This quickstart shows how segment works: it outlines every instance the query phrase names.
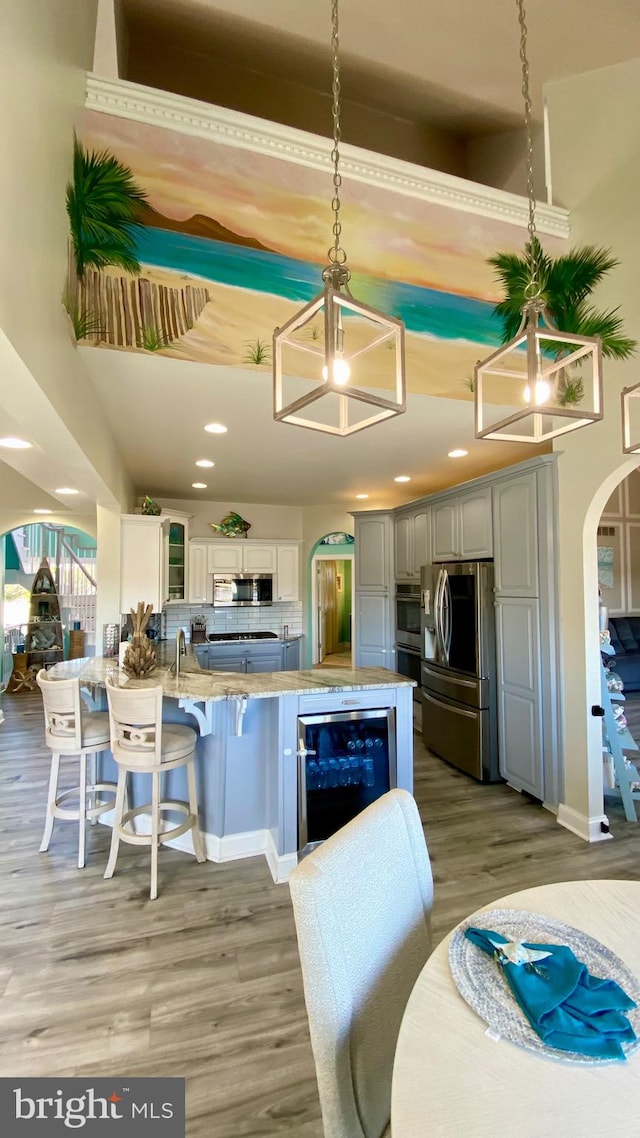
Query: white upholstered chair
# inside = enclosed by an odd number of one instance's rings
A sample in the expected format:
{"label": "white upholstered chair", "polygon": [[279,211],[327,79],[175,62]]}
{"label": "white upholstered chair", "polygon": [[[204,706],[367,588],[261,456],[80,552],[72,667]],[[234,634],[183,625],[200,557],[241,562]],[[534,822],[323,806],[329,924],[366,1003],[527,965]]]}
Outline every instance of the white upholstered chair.
{"label": "white upholstered chair", "polygon": [[[118,769],[118,779],[110,855],[104,877],[111,878],[114,872],[121,840],[129,844],[149,846],[151,850],[151,879],[150,900],[157,898],[157,870],[158,848],[161,843],[178,837],[191,829],[196,860],[204,863],[206,857],[199,827],[197,797],[194,764],[197,735],[190,726],[162,722],[162,688],[130,689],[116,687],[107,676],[106,684],[110,724],[111,750]],[[161,799],[161,777],[164,772],[186,765],[189,802]],[[127,776],[129,772],[151,774],[151,802],[131,809],[127,809]],[[151,833],[135,832],[136,821],[142,814],[150,817]],[[186,816],[179,824],[164,823],[163,812],[176,812]]]}
{"label": "white upholstered chair", "polygon": [[[88,712],[81,708],[79,680],[74,678],[54,679],[42,668],[36,678],[42,693],[45,719],[45,742],[52,752],[52,757],[45,826],[39,852],[46,852],[49,847],[55,819],[79,821],[79,840],[78,867],[83,868],[85,864],[86,820],[93,822],[102,814],[113,809],[116,786],[112,782],[96,783],[93,765],[88,779],[87,764],[89,758],[94,761],[96,753],[110,749],[109,721],[106,712]],[[78,786],[60,793],[58,789],[60,762],[62,757],[78,757],[80,766]],[[77,797],[77,807],[67,803]]]}
{"label": "white upholstered chair", "polygon": [[393,790],[385,794],[300,862],[289,877],[300,955],[312,1046],[315,1060],[325,1138],[381,1138],[389,1133],[392,1066],[401,1020],[413,985],[431,950],[430,913],[434,894],[430,862],[416,803],[407,791]]}

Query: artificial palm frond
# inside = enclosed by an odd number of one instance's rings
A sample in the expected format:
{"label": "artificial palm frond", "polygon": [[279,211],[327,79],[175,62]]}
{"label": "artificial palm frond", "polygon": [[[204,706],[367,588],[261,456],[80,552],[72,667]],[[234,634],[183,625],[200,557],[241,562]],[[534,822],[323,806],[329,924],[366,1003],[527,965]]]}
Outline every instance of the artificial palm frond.
{"label": "artificial palm frond", "polygon": [[106,265],[112,264],[131,272],[140,272],[140,266],[135,255],[135,233],[140,224],[141,212],[146,202],[146,195],[136,184],[130,170],[107,151],[86,152],[74,134],[73,181],[68,184],[66,194],[66,206],[69,219],[78,277],[82,278],[87,267],[102,268]]}
{"label": "artificial palm frond", "polygon": [[[587,245],[570,251],[554,260],[544,253],[536,236],[525,246],[524,255],[501,253],[488,259],[505,291],[504,299],[494,307],[494,314],[501,318],[503,326],[502,341],[506,343],[515,337],[521,324],[523,307],[531,297],[532,267],[535,263],[536,290],[544,301],[549,316],[554,325],[564,333],[601,338],[603,357],[626,359],[635,352],[638,342],[622,334],[623,322],[616,309],[609,312],[600,312],[585,303],[595,287],[618,262],[608,250]],[[545,341],[543,347],[544,352],[558,359],[567,352],[567,346]]]}

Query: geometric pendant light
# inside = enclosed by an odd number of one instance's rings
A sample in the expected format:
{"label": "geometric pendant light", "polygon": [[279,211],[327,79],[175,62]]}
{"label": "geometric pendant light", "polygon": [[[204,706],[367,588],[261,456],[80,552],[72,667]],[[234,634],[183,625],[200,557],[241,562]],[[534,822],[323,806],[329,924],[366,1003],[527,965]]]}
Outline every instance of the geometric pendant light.
{"label": "geometric pendant light", "polygon": [[338,0],[332,0],[333,126],[333,194],[331,204],[333,215],[333,244],[328,253],[328,263],[322,272],[323,290],[273,334],[273,383],[274,419],[339,436],[346,436],[406,411],[404,323],[356,299],[349,289],[350,273],[341,243],[340,198],[340,98]]}
{"label": "geometric pendant light", "polygon": [[623,389],[621,395],[622,415],[623,453],[640,454],[640,383],[628,388]]}
{"label": "geometric pendant light", "polygon": [[538,271],[539,244],[536,233],[531,106],[527,52],[527,32],[523,0],[516,0],[521,34],[520,47],[527,147],[528,231],[529,278],[525,291],[526,300],[522,310],[522,320],[515,337],[476,365],[474,377],[475,437],[511,441],[539,443],[602,419],[602,351],[600,338],[562,332],[554,325],[547,310]]}

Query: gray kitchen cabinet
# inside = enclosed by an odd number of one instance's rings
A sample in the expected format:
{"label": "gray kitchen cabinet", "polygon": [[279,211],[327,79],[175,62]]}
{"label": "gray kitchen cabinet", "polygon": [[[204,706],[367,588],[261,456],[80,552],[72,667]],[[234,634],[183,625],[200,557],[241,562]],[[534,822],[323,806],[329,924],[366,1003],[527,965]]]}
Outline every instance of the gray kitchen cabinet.
{"label": "gray kitchen cabinet", "polygon": [[383,667],[395,670],[395,655],[393,645],[393,634],[390,630],[390,598],[385,595],[360,593],[356,599],[356,627],[355,644],[356,666],[365,667]]}
{"label": "gray kitchen cabinet", "polygon": [[392,518],[390,512],[371,512],[366,514],[354,515],[356,524],[355,547],[355,587],[360,590],[388,592],[393,580],[393,537]]}
{"label": "gray kitchen cabinet", "polygon": [[537,472],[533,471],[517,477],[499,482],[494,486],[493,499],[493,519],[495,562],[495,589],[497,595],[531,597],[537,597],[539,592],[537,518]]}
{"label": "gray kitchen cabinet", "polygon": [[355,532],[354,645],[354,666],[372,666],[386,667],[393,670],[395,666],[395,632],[391,606],[391,590],[394,577],[394,532],[391,512],[373,511],[365,513],[354,513]]}
{"label": "gray kitchen cabinet", "polygon": [[262,654],[247,653],[246,660],[246,671],[250,673],[269,672],[282,671],[282,653],[281,649],[273,649],[271,652]]}
{"label": "gray kitchen cabinet", "polygon": [[487,485],[433,504],[432,511],[432,540],[433,548],[432,561],[437,562],[465,559],[491,558],[493,551],[491,500],[491,486]]}
{"label": "gray kitchen cabinet", "polygon": [[395,581],[419,580],[421,566],[431,562],[430,538],[430,507],[422,507],[398,514],[395,518]]}
{"label": "gray kitchen cabinet", "polygon": [[300,667],[300,639],[291,641],[283,642],[282,647],[282,669],[286,671],[297,671]]}
{"label": "gray kitchen cabinet", "polygon": [[208,670],[217,671],[245,673],[247,671],[246,664],[246,656],[240,655],[226,653],[213,656],[209,654]]}
{"label": "gray kitchen cabinet", "polygon": [[545,783],[542,717],[542,688],[540,642],[540,604],[538,598],[514,597],[503,597],[496,602],[497,695],[500,766],[500,773],[509,784],[540,799],[545,798]]}
{"label": "gray kitchen cabinet", "polygon": [[200,666],[215,671],[229,671],[246,673],[274,672],[283,670],[294,671],[299,670],[299,640],[286,641],[270,640],[266,642],[228,642],[198,646],[194,650]]}
{"label": "gray kitchen cabinet", "polygon": [[555,463],[547,460],[511,477],[495,480],[493,515],[495,565],[496,633],[498,678],[498,724],[501,773],[510,784],[548,803],[558,803],[562,791],[559,767],[560,733],[558,713],[559,659],[559,617],[557,609],[557,573]]}

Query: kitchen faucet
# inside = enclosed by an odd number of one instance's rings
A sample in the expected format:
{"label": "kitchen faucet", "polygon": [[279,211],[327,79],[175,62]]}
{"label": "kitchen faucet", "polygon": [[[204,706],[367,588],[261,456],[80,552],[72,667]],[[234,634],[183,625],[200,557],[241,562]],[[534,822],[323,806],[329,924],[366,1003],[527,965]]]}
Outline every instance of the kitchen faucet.
{"label": "kitchen faucet", "polygon": [[179,678],[180,672],[180,668],[181,656],[186,655],[186,645],[184,629],[180,628],[177,630],[176,641],[175,675]]}

